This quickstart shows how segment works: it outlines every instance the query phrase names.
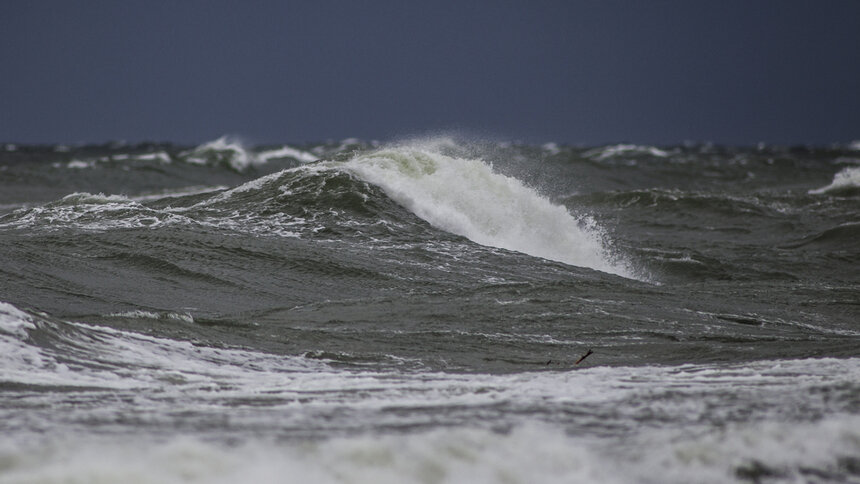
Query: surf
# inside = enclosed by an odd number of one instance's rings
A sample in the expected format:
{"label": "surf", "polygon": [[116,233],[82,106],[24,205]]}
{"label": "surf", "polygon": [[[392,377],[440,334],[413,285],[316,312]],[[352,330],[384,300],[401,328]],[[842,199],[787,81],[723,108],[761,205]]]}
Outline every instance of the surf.
{"label": "surf", "polygon": [[554,203],[518,179],[497,172],[491,163],[482,159],[452,155],[419,143],[388,147],[357,155],[344,165],[345,170],[366,182],[381,187],[389,197],[435,227],[465,237],[478,244],[515,251],[575,266],[589,268],[629,278],[636,278],[636,274],[627,262],[612,252],[602,227],[591,217],[571,214],[564,206]]}

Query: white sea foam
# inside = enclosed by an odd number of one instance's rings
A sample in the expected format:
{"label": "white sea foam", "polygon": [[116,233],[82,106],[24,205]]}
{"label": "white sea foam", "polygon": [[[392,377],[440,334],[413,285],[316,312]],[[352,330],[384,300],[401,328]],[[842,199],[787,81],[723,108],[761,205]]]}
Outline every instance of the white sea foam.
{"label": "white sea foam", "polygon": [[96,194],[85,192],[76,192],[65,196],[58,202],[48,205],[65,205],[88,204],[100,205],[115,204],[123,204],[130,201],[126,196],[111,194],[107,195],[103,193]]}
{"label": "white sea foam", "polygon": [[838,192],[851,189],[856,189],[860,188],[860,166],[850,166],[843,169],[839,172],[835,174],[833,180],[830,185],[817,189],[809,190],[808,194],[821,194]]}
{"label": "white sea foam", "polygon": [[[324,363],[299,357],[281,357],[236,349],[226,349],[197,346],[189,342],[160,338],[77,322],[56,323],[39,320],[7,303],[0,302],[0,382],[34,385],[52,385],[94,387],[120,389],[167,389],[178,382],[207,388],[233,386],[247,379],[251,386],[245,388],[252,393],[277,382],[285,386],[290,379],[285,375],[326,368]],[[185,313],[131,311],[118,316],[137,318],[172,319],[192,324],[193,315]],[[33,344],[28,331],[39,329],[52,333],[59,341],[59,350],[52,346],[44,347]],[[263,374],[269,379],[267,383],[252,376]],[[88,365],[94,360],[100,362],[98,366]],[[67,329],[60,332],[60,325]]]}
{"label": "white sea foam", "polygon": [[[288,482],[341,483],[542,483],[723,483],[758,479],[741,477],[746,473],[764,472],[768,482],[854,482],[847,468],[860,455],[860,417],[849,415],[830,415],[816,422],[800,423],[769,421],[711,429],[649,431],[645,429],[620,443],[612,439],[568,434],[557,427],[536,423],[523,423],[503,432],[482,428],[462,427],[395,435],[360,435],[302,442],[257,439],[230,446],[200,439],[178,436],[165,442],[138,438],[118,441],[57,436],[50,446],[34,449],[0,440],[0,459],[4,462],[0,482],[120,482],[163,483],[198,482],[216,483],[253,482],[262,484]],[[809,476],[823,476],[831,477],[809,481]]]}
{"label": "white sea foam", "polygon": [[71,225],[83,230],[102,231],[120,228],[130,228],[153,227],[172,224],[192,224],[196,222],[188,218],[165,210],[152,209],[121,195],[111,195],[76,192],[50,204],[29,208],[23,208],[13,212],[14,218],[10,221],[0,225],[5,228],[29,228],[38,227],[42,230],[50,231]]}
{"label": "white sea foam", "polygon": [[178,321],[190,324],[194,323],[193,317],[190,313],[162,312],[145,311],[141,310],[136,310],[134,311],[130,311],[110,314],[113,316],[137,319],[142,319],[171,320]]}
{"label": "white sea foam", "polygon": [[26,329],[35,329],[35,326],[28,315],[10,304],[4,302],[0,302],[0,332],[13,336],[19,339],[23,339],[27,337]]}
{"label": "white sea foam", "polygon": [[33,317],[10,304],[0,301],[0,383],[16,383],[41,381],[45,375],[52,381],[62,381],[68,373],[69,368],[37,346],[31,343],[30,331],[37,331],[37,320]]}
{"label": "white sea foam", "polygon": [[[621,473],[633,476],[649,476],[648,482],[686,483],[761,482],[789,483],[804,482],[854,482],[851,472],[846,467],[855,466],[860,452],[860,415],[834,414],[816,421],[792,422],[773,420],[741,424],[732,424],[716,429],[694,428],[692,434],[669,430],[639,434],[631,443],[631,448],[619,466]],[[858,477],[853,470],[853,478]]]}
{"label": "white sea foam", "polygon": [[405,146],[384,149],[357,156],[346,165],[346,169],[360,178],[383,188],[390,197],[436,227],[466,237],[479,244],[507,249],[583,267],[587,267],[632,278],[634,272],[623,263],[613,261],[613,256],[605,246],[600,228],[589,217],[574,217],[565,207],[554,204],[518,180],[495,172],[489,164],[479,159],[457,158],[441,154],[421,146]]}
{"label": "white sea foam", "polygon": [[[14,455],[7,476],[11,482],[68,482],[70,477],[77,482],[240,482],[273,483],[279,482],[350,483],[618,483],[641,482],[683,483],[723,483],[736,481],[745,470],[764,466],[771,474],[768,482],[818,482],[843,481],[848,475],[839,480],[840,462],[855,458],[860,450],[860,418],[838,414],[814,423],[795,425],[771,421],[688,436],[676,431],[634,436],[626,448],[620,449],[604,439],[576,437],[545,425],[525,424],[505,433],[475,428],[430,431],[416,434],[344,437],[306,443],[248,442],[234,448],[187,438],[176,438],[163,445],[154,442],[113,444],[95,442],[87,446],[63,441],[42,454],[22,455],[13,448],[3,453]],[[830,472],[832,479],[807,481],[812,469],[822,474]]]}
{"label": "white sea foam", "polygon": [[12,463],[6,473],[9,482],[113,482],[168,483],[191,482],[223,483],[250,482],[264,484],[285,482],[403,484],[414,483],[521,483],[622,482],[586,442],[568,437],[555,429],[528,426],[503,434],[481,429],[440,430],[416,435],[351,437],[304,443],[252,442],[233,448],[182,437],[159,446],[152,442],[117,446],[99,442],[82,446],[63,441],[47,451],[34,455],[24,455],[12,448],[0,454]]}

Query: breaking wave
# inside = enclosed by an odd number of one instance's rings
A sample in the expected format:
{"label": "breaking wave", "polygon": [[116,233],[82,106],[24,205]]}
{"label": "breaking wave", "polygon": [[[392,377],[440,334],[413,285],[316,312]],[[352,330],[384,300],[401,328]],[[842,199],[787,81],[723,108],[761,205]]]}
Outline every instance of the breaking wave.
{"label": "breaking wave", "polygon": [[632,278],[635,272],[607,249],[601,229],[591,217],[573,215],[563,206],[554,204],[517,179],[495,172],[490,164],[482,160],[450,156],[418,147],[403,146],[383,149],[355,157],[346,164],[346,169],[360,178],[383,188],[390,197],[434,226],[484,245],[516,251],[535,256]]}
{"label": "breaking wave", "polygon": [[823,194],[840,195],[852,195],[860,193],[860,167],[854,166],[849,166],[836,173],[831,184],[821,188],[811,190],[807,193],[817,195]]}
{"label": "breaking wave", "polygon": [[225,136],[213,141],[205,143],[191,150],[186,151],[179,154],[179,159],[188,163],[215,166],[224,166],[238,172],[243,172],[251,168],[265,164],[271,160],[288,158],[296,160],[302,163],[316,162],[319,158],[311,153],[285,145],[278,148],[259,152],[255,152],[245,147],[243,143]]}

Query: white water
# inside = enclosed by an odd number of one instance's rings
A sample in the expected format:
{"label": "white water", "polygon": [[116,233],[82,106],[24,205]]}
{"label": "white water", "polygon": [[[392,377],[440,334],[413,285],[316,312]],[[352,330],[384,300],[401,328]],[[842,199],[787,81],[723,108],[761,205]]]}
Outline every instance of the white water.
{"label": "white water", "polygon": [[[197,223],[186,217],[164,210],[151,209],[136,201],[122,195],[111,195],[77,192],[68,195],[59,200],[31,208],[25,207],[12,212],[17,217],[6,223],[0,224],[0,228],[30,229],[35,228],[48,232],[72,226],[78,229],[87,230],[96,232],[130,228],[155,227],[174,224],[187,225]],[[152,197],[138,197],[142,202]]]}
{"label": "white water", "polygon": [[[633,436],[625,448],[614,447],[606,439],[579,437],[542,424],[524,424],[504,433],[475,428],[442,429],[415,434],[343,437],[307,442],[246,441],[235,447],[178,436],[165,442],[92,440],[83,442],[61,437],[54,444],[25,453],[9,444],[0,444],[0,483],[121,482],[150,483],[221,483],[252,482],[260,484],[297,482],[394,484],[423,483],[647,483],[708,483],[751,482],[738,479],[739,469],[750,468],[756,461],[778,474],[761,482],[856,482],[839,469],[860,451],[860,418],[837,414],[814,423],[787,425],[772,421],[742,426],[730,426],[715,432],[686,434],[676,431]],[[810,480],[805,468],[843,478]]]}
{"label": "white water", "polygon": [[466,237],[479,244],[516,251],[577,266],[590,268],[627,277],[634,277],[634,272],[607,248],[601,229],[590,217],[575,217],[563,206],[554,204],[518,180],[495,172],[490,164],[478,159],[456,158],[421,147],[404,146],[383,149],[356,157],[346,165],[347,169],[360,178],[383,188],[390,197],[435,227]]}
{"label": "white water", "polygon": [[[777,482],[804,482],[804,468],[845,477],[860,455],[860,415],[849,409],[860,373],[860,359],[773,360],[731,365],[687,365],[663,367],[586,367],[570,371],[544,371],[503,375],[340,369],[318,360],[229,348],[215,348],[80,323],[53,322],[0,302],[0,397],[0,483],[61,482],[259,482],[451,483],[612,482],[722,483],[734,481],[739,470],[760,464],[778,474]],[[34,333],[53,334],[54,347],[36,345]]]}

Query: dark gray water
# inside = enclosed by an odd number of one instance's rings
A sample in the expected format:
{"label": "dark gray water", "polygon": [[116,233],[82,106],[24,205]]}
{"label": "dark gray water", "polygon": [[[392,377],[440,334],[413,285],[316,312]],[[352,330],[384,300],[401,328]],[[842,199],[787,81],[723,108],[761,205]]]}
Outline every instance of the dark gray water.
{"label": "dark gray water", "polygon": [[0,161],[0,482],[139,479],[149,482],[229,482],[254,476],[261,482],[289,482],[300,477],[318,482],[860,482],[860,153],[857,146],[818,148],[612,145],[603,147],[528,146],[435,138],[382,146],[357,141],[248,149],[224,139],[195,148],[167,145],[56,147],[5,146]]}

